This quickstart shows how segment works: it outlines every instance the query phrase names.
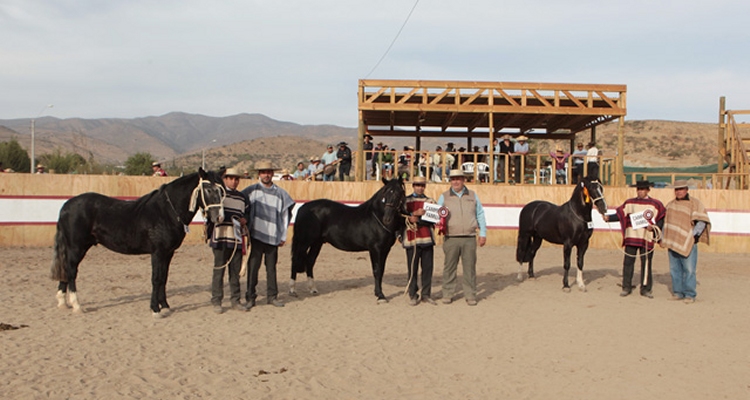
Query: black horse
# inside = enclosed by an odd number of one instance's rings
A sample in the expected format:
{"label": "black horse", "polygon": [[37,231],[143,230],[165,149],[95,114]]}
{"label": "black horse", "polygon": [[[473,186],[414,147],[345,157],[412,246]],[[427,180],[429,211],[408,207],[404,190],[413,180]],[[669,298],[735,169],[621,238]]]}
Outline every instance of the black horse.
{"label": "black horse", "polygon": [[528,262],[528,275],[530,279],[534,277],[533,267],[535,255],[543,240],[564,246],[564,265],[563,290],[569,291],[568,274],[570,266],[570,258],[573,246],[577,247],[577,264],[578,268],[576,282],[581,290],[586,290],[583,278],[584,255],[587,250],[590,238],[593,232],[593,224],[591,215],[592,205],[596,205],[599,214],[606,214],[607,206],[603,193],[603,187],[598,181],[587,177],[577,184],[569,201],[560,206],[546,201],[534,201],[524,206],[520,214],[516,258],[519,263],[518,280],[523,280],[522,269],[523,263]]}
{"label": "black horse", "polygon": [[181,177],[134,201],[119,200],[96,193],[85,193],[72,198],[65,202],[60,211],[55,239],[51,278],[59,282],[57,297],[59,308],[67,308],[65,295],[68,291],[70,305],[76,313],[83,312],[77,299],[76,280],[79,265],[90,247],[100,244],[113,251],[124,254],[151,254],[152,268],[152,291],[150,307],[155,318],[168,315],[170,310],[166,298],[166,286],[170,262],[176,249],[180,247],[198,208],[207,213],[212,222],[220,222],[223,218],[223,201],[225,191],[221,177],[223,170],[206,172],[201,167],[198,172]]}
{"label": "black horse", "polygon": [[353,207],[325,199],[311,201],[300,207],[296,215],[292,248],[292,267],[289,294],[296,297],[295,282],[297,273],[306,272],[311,293],[317,293],[313,276],[313,267],[324,243],[329,243],[340,250],[352,252],[369,250],[375,285],[374,292],[380,302],[388,301],[382,291],[382,281],[387,257],[398,233],[404,228],[405,221],[402,217],[405,201],[405,191],[402,178],[388,180],[383,179],[384,186],[368,200],[357,207]]}

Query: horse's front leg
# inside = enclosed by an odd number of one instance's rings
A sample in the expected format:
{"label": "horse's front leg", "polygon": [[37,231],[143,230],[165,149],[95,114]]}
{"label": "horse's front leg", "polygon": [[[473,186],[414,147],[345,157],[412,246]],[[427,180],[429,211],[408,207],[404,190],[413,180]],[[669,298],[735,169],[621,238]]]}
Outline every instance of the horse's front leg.
{"label": "horse's front leg", "polygon": [[564,259],[564,263],[563,268],[564,266],[563,281],[563,286],[562,290],[566,292],[570,292],[570,288],[568,278],[568,274],[570,267],[570,260],[572,249],[572,245],[566,244],[564,246],[564,251],[563,255]]}
{"label": "horse's front leg", "polygon": [[385,264],[386,259],[388,254],[388,251],[381,252],[376,250],[371,250],[370,253],[372,267],[374,279],[374,292],[377,298],[377,303],[387,303],[387,299],[384,295],[382,291],[382,279],[384,274]]}
{"label": "horse's front leg", "polygon": [[152,253],[152,292],[150,305],[153,315],[156,319],[165,317],[169,315],[171,311],[166,299],[166,286],[168,275],[169,265],[173,256],[174,252],[170,252],[164,253],[160,252]]}
{"label": "horse's front leg", "polygon": [[586,242],[581,244],[577,246],[577,266],[578,268],[577,273],[576,282],[578,286],[581,291],[586,292],[587,290],[584,282],[583,275],[584,260],[584,256],[587,250],[588,244],[588,239]]}

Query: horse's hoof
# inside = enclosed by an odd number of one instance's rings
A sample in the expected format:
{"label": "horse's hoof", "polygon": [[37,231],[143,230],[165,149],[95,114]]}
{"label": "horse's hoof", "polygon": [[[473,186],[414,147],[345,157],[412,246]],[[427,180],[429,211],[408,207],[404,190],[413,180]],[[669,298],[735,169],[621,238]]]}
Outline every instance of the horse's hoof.
{"label": "horse's hoof", "polygon": [[314,295],[320,294],[319,293],[319,291],[317,289],[313,289],[309,292]]}
{"label": "horse's hoof", "polygon": [[519,273],[517,276],[517,281],[519,282],[523,282],[524,278],[522,274]]}
{"label": "horse's hoof", "polygon": [[587,292],[587,288],[584,286],[579,286],[579,290],[582,292]]}
{"label": "horse's hoof", "polygon": [[74,307],[72,311],[73,313],[78,315],[83,314],[85,313],[83,309],[79,307]]}
{"label": "horse's hoof", "polygon": [[172,311],[170,308],[166,307],[161,309],[159,314],[162,314],[163,317],[167,317],[171,315]]}
{"label": "horse's hoof", "polygon": [[66,310],[70,308],[66,303],[62,303],[57,305],[57,308],[61,310]]}
{"label": "horse's hoof", "polygon": [[388,303],[388,300],[384,297],[382,298],[378,298],[377,300],[377,304],[384,304]]}
{"label": "horse's hoof", "polygon": [[289,291],[289,296],[294,297],[298,297],[298,295],[296,291]]}
{"label": "horse's hoof", "polygon": [[153,312],[152,310],[152,315],[153,319],[158,320],[165,318],[166,316],[168,316],[161,312]]}
{"label": "horse's hoof", "polygon": [[568,293],[570,293],[571,289],[570,287],[564,287],[562,288],[563,292]]}

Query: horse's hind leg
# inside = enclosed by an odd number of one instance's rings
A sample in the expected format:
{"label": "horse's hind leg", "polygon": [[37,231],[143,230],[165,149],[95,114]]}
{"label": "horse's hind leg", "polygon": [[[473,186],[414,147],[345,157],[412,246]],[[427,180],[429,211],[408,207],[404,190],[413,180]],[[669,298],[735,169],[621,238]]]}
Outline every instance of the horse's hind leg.
{"label": "horse's hind leg", "polygon": [[564,247],[564,253],[563,255],[564,259],[564,263],[563,268],[564,266],[563,283],[563,291],[570,292],[570,288],[568,279],[568,275],[570,267],[570,258],[572,250],[572,246],[565,244]]}
{"label": "horse's hind leg", "polygon": [[67,309],[68,305],[66,301],[67,287],[67,282],[64,282],[60,281],[58,285],[58,289],[56,294],[57,304],[57,308],[62,309]]}
{"label": "horse's hind leg", "polygon": [[534,261],[537,251],[541,247],[543,240],[540,235],[533,235],[528,251],[529,253],[529,264],[527,273],[529,278],[531,279],[535,278],[534,271]]}
{"label": "horse's hind leg", "polygon": [[315,284],[313,270],[317,257],[318,257],[323,245],[323,241],[319,241],[312,244],[308,256],[306,267],[306,271],[308,286],[309,290],[311,294],[318,294],[319,292]]}

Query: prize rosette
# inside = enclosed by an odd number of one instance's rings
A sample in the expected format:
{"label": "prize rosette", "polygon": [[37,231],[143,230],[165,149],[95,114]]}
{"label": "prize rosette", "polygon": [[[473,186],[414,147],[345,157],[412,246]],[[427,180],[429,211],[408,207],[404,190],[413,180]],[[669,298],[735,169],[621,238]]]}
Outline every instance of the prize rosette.
{"label": "prize rosette", "polygon": [[438,228],[438,234],[442,234],[441,235],[446,233],[446,227],[447,229],[446,220],[447,216],[450,214],[449,210],[445,207],[443,206],[438,209],[438,214],[440,218],[437,228]]}

